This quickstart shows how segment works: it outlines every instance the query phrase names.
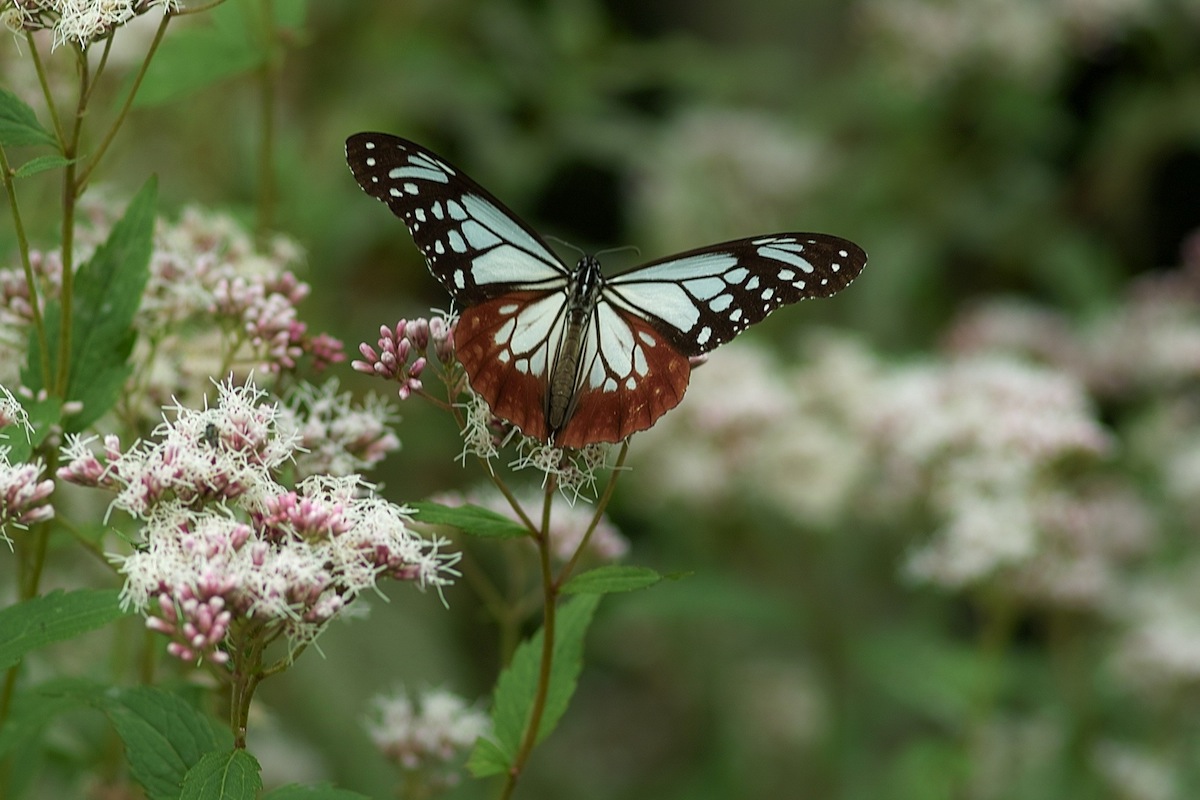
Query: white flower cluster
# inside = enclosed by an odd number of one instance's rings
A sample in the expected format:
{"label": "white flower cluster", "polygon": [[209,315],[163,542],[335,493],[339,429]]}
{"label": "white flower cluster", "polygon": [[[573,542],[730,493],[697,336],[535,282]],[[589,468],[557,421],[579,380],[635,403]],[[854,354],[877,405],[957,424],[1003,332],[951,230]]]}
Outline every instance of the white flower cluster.
{"label": "white flower cluster", "polygon": [[400,448],[400,442],[394,431],[395,411],[383,398],[370,394],[361,405],[356,405],[350,393],[340,393],[338,381],[331,379],[318,386],[301,384],[289,394],[281,413],[290,414],[289,424],[294,427],[299,438],[299,452],[295,453],[296,471],[301,477],[319,474],[341,476],[364,471],[373,467],[390,453]]}
{"label": "white flower cluster", "polygon": [[1145,574],[1139,582],[1111,602],[1111,610],[1126,625],[1117,646],[1114,666],[1127,685],[1170,696],[1181,688],[1200,686],[1200,563],[1191,562]]}
{"label": "white flower cluster", "polygon": [[1023,562],[1036,552],[1038,531],[1035,498],[1056,464],[1073,455],[1098,456],[1108,451],[1109,437],[1093,417],[1085,391],[1077,381],[1046,369],[997,356],[904,368],[880,385],[875,426],[885,451],[884,472],[890,486],[922,499],[942,524],[934,538],[913,553],[907,569],[914,578],[956,587],[991,576],[996,570]]}
{"label": "white flower cluster", "polygon": [[154,7],[161,7],[164,14],[180,8],[179,0],[9,0],[0,7],[0,19],[9,30],[16,32],[53,27],[55,46],[67,43],[85,46]]}
{"label": "white flower cluster", "polygon": [[659,503],[675,501],[705,513],[766,506],[808,525],[825,526],[843,518],[848,509],[859,504],[859,488],[871,464],[870,442],[864,433],[882,367],[859,344],[820,336],[808,350],[811,358],[803,369],[788,369],[745,339],[714,351],[705,365],[693,371],[685,400],[652,428],[634,437],[629,456],[635,474],[625,487],[630,492],[644,492]]}
{"label": "white flower cluster", "polygon": [[73,439],[65,449],[60,479],[117,491],[114,505],[141,521],[144,546],[119,560],[126,579],[122,602],[152,616],[148,625],[173,637],[172,653],[186,660],[226,661],[229,630],[248,620],[280,631],[295,647],[312,640],[345,605],[385,576],[439,588],[451,582],[457,556],[438,552],[443,542],[424,540],[410,531],[406,511],[376,496],[358,474],[309,476],[289,491],[275,476],[295,455],[300,435],[277,405],[262,403],[264,395],[249,382],[242,386],[220,384],[218,405],[200,412],[176,405],[172,416],[155,431],[156,439],[122,451],[116,437],[106,437],[103,458],[92,452],[89,440]]}
{"label": "white flower cluster", "polygon": [[1116,584],[1117,568],[1146,552],[1154,530],[1143,502],[1130,486],[1091,474],[1111,450],[1110,436],[1096,418],[1084,385],[1075,378],[1014,357],[980,354],[915,364],[886,365],[860,345],[828,336],[813,338],[806,364],[785,368],[743,340],[721,348],[703,368],[696,370],[685,402],[633,442],[630,459],[636,477],[628,485],[660,502],[673,500],[700,513],[751,513],[765,507],[810,529],[825,530],[861,523],[884,528],[923,526],[930,534],[910,552],[905,571],[910,578],[953,589],[995,579],[1026,598],[1060,605],[1097,607]]}
{"label": "white flower cluster", "polygon": [[[373,712],[368,722],[369,734],[382,753],[406,771],[444,767],[491,730],[490,720],[482,711],[470,706],[460,697],[444,689],[425,690],[414,699],[401,689],[391,696],[376,696],[373,701]],[[443,780],[453,783],[453,775],[445,774]]]}
{"label": "white flower cluster", "polygon": [[[658,143],[639,164],[641,174],[635,188],[639,219],[644,220],[646,240],[663,250],[677,249],[682,243],[711,240],[726,230],[731,237],[741,230],[785,229],[795,217],[799,202],[813,195],[836,170],[830,150],[814,133],[788,127],[768,115],[736,108],[718,107],[692,110],[664,128]],[[668,232],[671,239],[654,241]]]}
{"label": "white flower cluster", "polygon": [[[249,234],[229,216],[191,208],[176,223],[158,221],[147,283],[135,322],[138,334],[131,360],[137,367],[127,384],[117,411],[126,421],[153,424],[161,407],[176,399],[196,404],[208,378],[235,373],[242,376],[255,369],[273,373],[293,370],[302,356],[308,356],[315,371],[343,359],[340,342],[324,334],[311,335],[296,308],[311,290],[291,272],[302,260],[302,251],[288,239],[279,236],[264,249],[257,248]],[[34,316],[23,269],[17,268],[0,269],[0,380],[16,381],[15,368],[22,360]],[[78,230],[77,263],[82,263],[112,229],[114,203],[102,199],[90,201],[81,211],[89,221]],[[61,280],[61,258],[57,252],[32,252],[31,261],[43,301],[57,297]]]}

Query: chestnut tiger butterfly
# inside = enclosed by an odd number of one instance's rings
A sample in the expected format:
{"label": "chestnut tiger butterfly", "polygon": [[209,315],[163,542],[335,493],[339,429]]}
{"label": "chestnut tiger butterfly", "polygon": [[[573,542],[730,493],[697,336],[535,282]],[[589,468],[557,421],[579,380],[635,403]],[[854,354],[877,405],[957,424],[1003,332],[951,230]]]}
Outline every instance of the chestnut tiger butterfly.
{"label": "chestnut tiger butterfly", "polygon": [[690,378],[689,358],[707,353],[785,304],[839,293],[859,275],[867,260],[864,250],[850,241],[827,234],[786,232],[745,238],[694,249],[605,277],[596,258],[585,255],[573,269],[562,262],[530,226],[454,165],[419,144],[387,134],[363,132],[347,139],[346,158],[357,182],[370,195],[387,204],[406,225],[431,270],[461,311],[454,335],[455,349],[473,390],[487,401],[494,414],[513,423],[523,434],[569,449],[599,442],[617,442],[648,427],[681,401]]}

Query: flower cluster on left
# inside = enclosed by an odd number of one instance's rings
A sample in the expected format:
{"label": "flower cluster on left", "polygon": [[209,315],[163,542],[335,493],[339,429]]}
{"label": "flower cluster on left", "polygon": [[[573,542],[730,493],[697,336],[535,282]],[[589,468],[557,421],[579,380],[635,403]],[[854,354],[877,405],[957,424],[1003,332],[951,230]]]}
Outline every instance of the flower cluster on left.
{"label": "flower cluster on left", "polygon": [[118,437],[106,436],[99,453],[93,450],[94,438],[69,437],[58,477],[64,481],[115,491],[113,505],[140,521],[142,544],[131,555],[118,557],[124,577],[123,602],[146,614],[149,627],[173,639],[168,651],[180,659],[224,664],[242,648],[260,648],[282,636],[288,640],[290,653],[310,642],[354,598],[382,578],[414,581],[420,586],[442,587],[452,581],[456,556],[441,552],[442,541],[423,539],[409,530],[405,509],[378,497],[360,475],[311,475],[288,489],[280,479],[296,456],[301,436],[292,410],[264,401],[265,394],[250,382],[239,386],[230,381],[220,384],[217,405],[201,411],[175,406],[173,416],[156,429],[154,442],[140,442],[122,451]]}

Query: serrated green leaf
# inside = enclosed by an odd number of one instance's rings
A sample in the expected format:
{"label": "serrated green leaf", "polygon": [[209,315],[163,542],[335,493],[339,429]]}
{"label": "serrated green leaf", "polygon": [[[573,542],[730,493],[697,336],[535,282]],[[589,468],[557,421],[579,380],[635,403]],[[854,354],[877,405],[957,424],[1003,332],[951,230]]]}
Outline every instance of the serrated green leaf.
{"label": "serrated green leaf", "polygon": [[152,800],[178,799],[185,776],[206,754],[230,748],[229,732],[216,728],[210,719],[180,696],[159,688],[141,686],[107,692],[98,704],[108,717],[125,745],[131,775],[144,789]]}
{"label": "serrated green leaf", "polygon": [[262,800],[371,800],[368,796],[352,791],[338,788],[325,784],[306,786],[293,784],[278,788],[263,795]]}
{"label": "serrated green leaf", "polygon": [[59,590],[43,596],[24,601],[0,610],[0,669],[7,668],[19,662],[28,652],[55,642],[66,640],[108,624],[127,614],[119,608],[118,590],[87,590],[67,592]]}
{"label": "serrated green leaf", "polygon": [[[86,264],[80,267],[75,276],[67,399],[81,402],[84,410],[66,420],[67,431],[80,431],[107,412],[117,400],[131,368],[128,359],[135,340],[133,321],[148,279],[155,221],[156,181],[151,177],[136,195],[105,241]],[[49,381],[42,374],[37,338],[31,333],[23,383],[36,391],[48,387]],[[51,369],[56,369],[60,334],[61,304],[47,303],[45,318]]]}
{"label": "serrated green leaf", "polygon": [[528,529],[523,525],[497,512],[474,505],[448,506],[436,503],[423,501],[408,505],[417,512],[413,517],[417,522],[455,527],[470,535],[486,538],[517,538],[529,535]]}
{"label": "serrated green leaf", "polygon": [[33,109],[13,93],[0,88],[0,146],[48,145],[57,146],[56,138],[41,126]]}
{"label": "serrated green leaf", "polygon": [[[500,674],[495,691],[492,715],[493,739],[478,741],[468,762],[487,768],[499,761],[502,771],[509,768],[518,750],[534,703],[541,660],[544,631],[540,631],[518,647],[509,666]],[[536,742],[540,742],[553,731],[568,705],[581,671],[584,639],[601,595],[580,595],[565,603],[557,612],[555,637],[549,686]]]}
{"label": "serrated green leaf", "polygon": [[600,594],[626,592],[646,588],[659,582],[665,578],[656,571],[647,567],[633,566],[610,565],[594,569],[576,576],[561,588],[564,594]]}
{"label": "serrated green leaf", "polygon": [[502,751],[493,740],[480,738],[477,742],[468,759],[466,766],[470,773],[477,778],[481,778],[503,773],[510,767],[511,756]]}
{"label": "serrated green leaf", "polygon": [[42,156],[32,159],[21,166],[14,173],[15,177],[20,178],[24,178],[52,169],[63,167],[73,162],[75,159],[68,159],[60,155],[55,154]]}
{"label": "serrated green leaf", "polygon": [[178,796],[179,800],[255,800],[262,788],[261,768],[256,759],[242,748],[231,752],[206,754],[187,773]]}

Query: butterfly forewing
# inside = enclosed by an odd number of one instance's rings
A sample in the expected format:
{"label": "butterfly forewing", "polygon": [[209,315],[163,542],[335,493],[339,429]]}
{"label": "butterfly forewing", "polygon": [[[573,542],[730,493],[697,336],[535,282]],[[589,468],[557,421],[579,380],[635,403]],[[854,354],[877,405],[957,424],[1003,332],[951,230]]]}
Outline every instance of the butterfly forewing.
{"label": "butterfly forewing", "polygon": [[469,305],[519,289],[562,290],[569,272],[537,234],[481,186],[439,156],[408,140],[382,133],[361,133],[351,136],[346,143],[347,160],[359,185],[370,195],[386,203],[407,226],[430,269],[452,296]]}
{"label": "butterfly forewing", "polygon": [[700,355],[718,346],[782,306],[809,298],[830,296],[844,288],[860,274],[867,260],[865,252],[852,242],[831,235],[807,233],[781,233],[722,243],[659,260],[608,279],[603,298],[621,311],[641,317],[665,335],[680,352],[689,356]]}

